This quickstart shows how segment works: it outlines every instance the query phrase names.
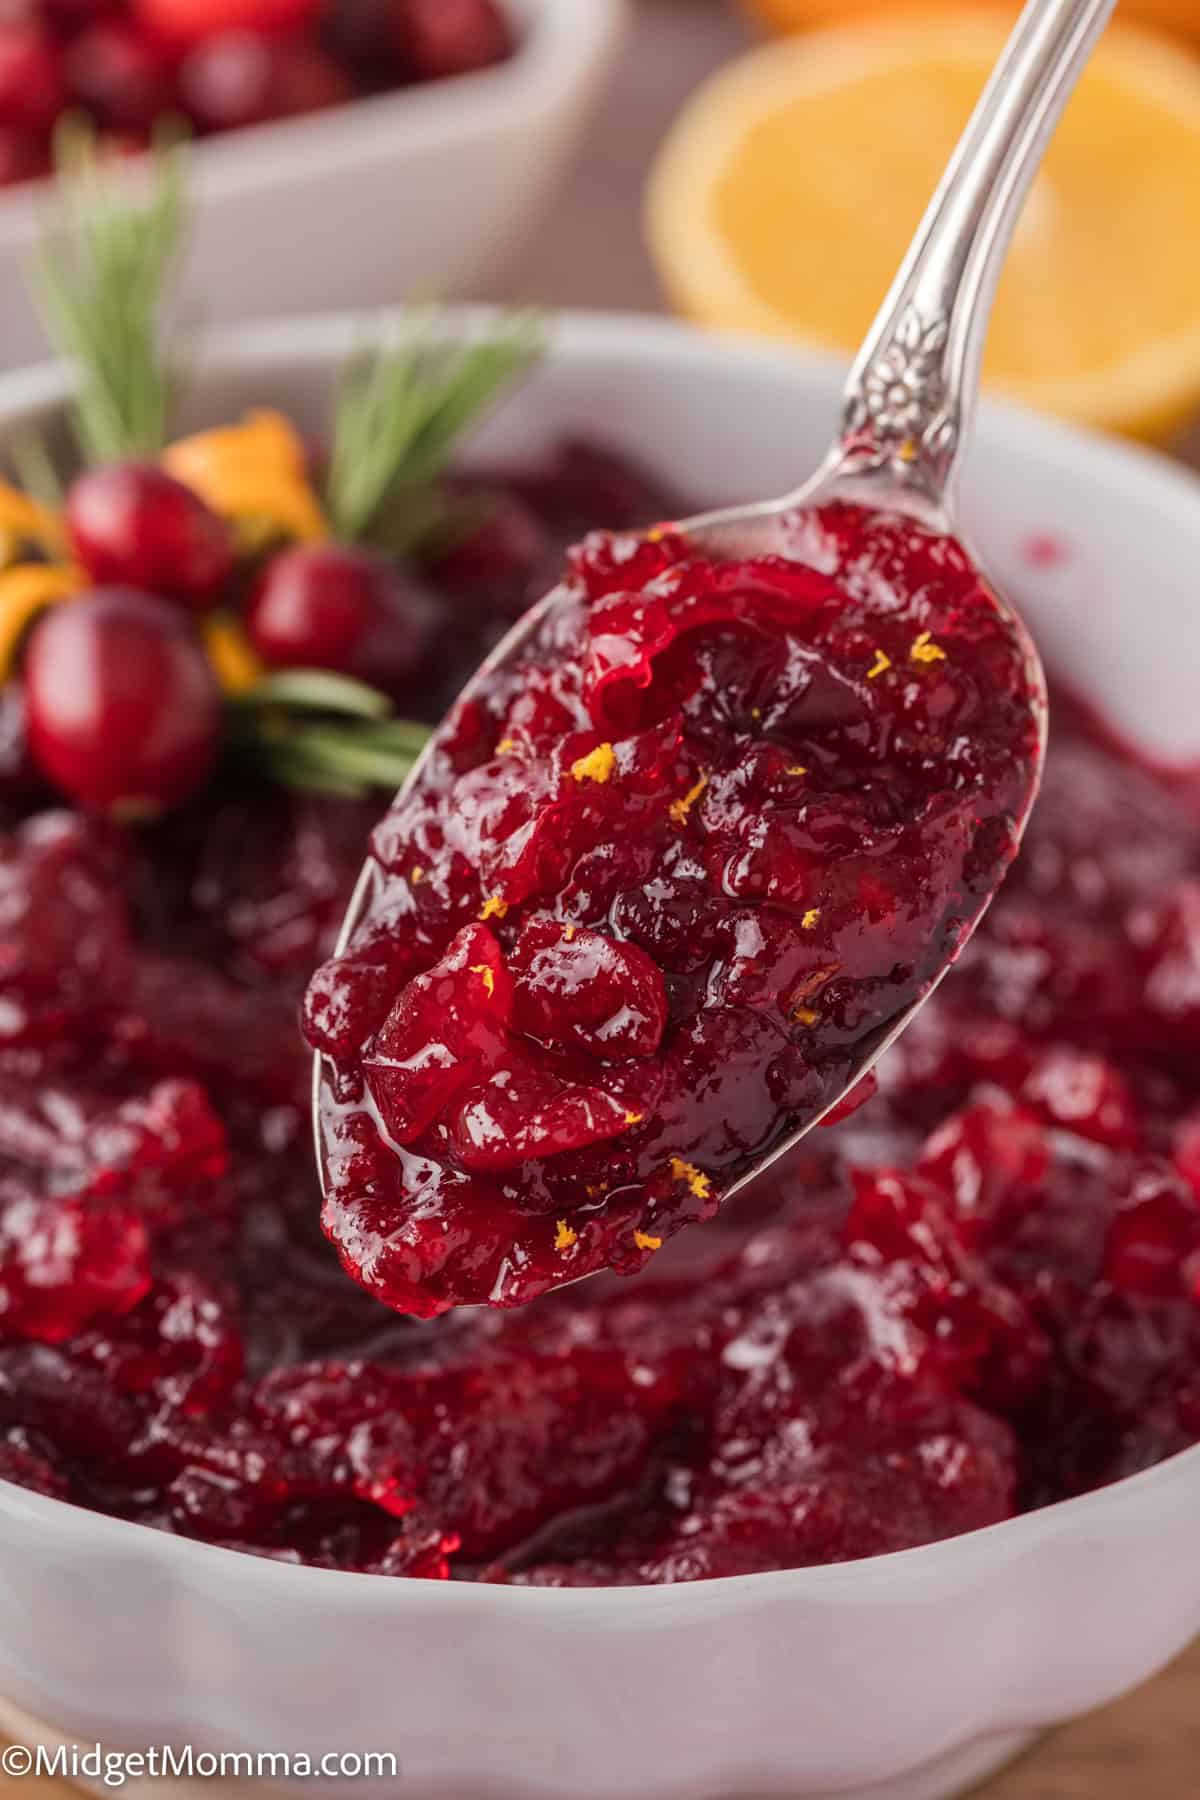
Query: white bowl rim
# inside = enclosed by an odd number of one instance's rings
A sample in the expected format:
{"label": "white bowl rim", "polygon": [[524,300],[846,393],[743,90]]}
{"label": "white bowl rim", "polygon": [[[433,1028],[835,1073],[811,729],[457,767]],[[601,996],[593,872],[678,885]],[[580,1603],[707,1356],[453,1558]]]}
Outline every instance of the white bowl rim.
{"label": "white bowl rim", "polygon": [[[1103,1511],[1137,1503],[1138,1497],[1190,1479],[1200,1462],[1200,1443],[1106,1486],[935,1543],[843,1562],[662,1585],[554,1589],[414,1579],[288,1564],[165,1532],[42,1495],[0,1478],[1,1509],[54,1529],[87,1531],[126,1553],[140,1550],[164,1563],[179,1558],[199,1572],[236,1557],[246,1581],[338,1584],[360,1604],[385,1611],[436,1592],[445,1606],[551,1607],[608,1619],[616,1609],[635,1607],[653,1615],[678,1609],[727,1616],[724,1604],[734,1592],[757,1598],[853,1600],[902,1573],[913,1577],[1003,1549],[1009,1559],[1019,1558],[1043,1534],[1092,1523]],[[803,371],[835,410],[845,364],[824,353],[692,327],[653,315],[577,311],[559,315],[551,328],[550,357],[633,356],[638,360],[699,365],[733,357],[787,382]],[[978,434],[1007,449],[1034,446],[1042,460],[1106,474],[1194,514],[1200,499],[1195,476],[1156,450],[1083,430],[991,398],[981,408]],[[189,361],[190,369],[235,374],[304,362],[329,368],[362,340],[373,319],[381,329],[396,316],[394,308],[244,323],[203,335]],[[62,363],[45,363],[0,375],[0,439],[14,421],[61,404],[71,393],[71,373]],[[446,331],[456,334],[485,330],[501,316],[496,308],[468,305],[445,308]]]}
{"label": "white bowl rim", "polygon": [[[497,127],[519,118],[531,129],[539,114],[612,49],[628,0],[502,0],[521,33],[514,55],[502,64],[450,78],[359,96],[336,107],[199,138],[190,148],[189,180],[195,208],[282,185],[300,186],[309,178],[407,154],[435,152],[448,146],[490,140]],[[41,242],[47,217],[53,220],[58,204],[53,176],[18,185],[0,194],[0,246],[29,249]],[[137,164],[132,164],[131,179],[139,179]]]}

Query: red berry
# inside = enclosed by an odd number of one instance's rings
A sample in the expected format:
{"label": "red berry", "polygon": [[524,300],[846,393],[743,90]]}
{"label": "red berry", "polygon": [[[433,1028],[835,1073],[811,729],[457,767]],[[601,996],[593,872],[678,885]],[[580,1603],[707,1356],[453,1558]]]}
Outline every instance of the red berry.
{"label": "red berry", "polygon": [[266,663],[283,667],[313,666],[355,675],[391,692],[417,674],[429,651],[436,613],[431,598],[389,559],[373,551],[333,544],[292,548],[274,559],[263,573],[250,602],[246,623],[253,645]]}
{"label": "red berry", "polygon": [[321,9],[322,0],[134,0],[133,11],[142,25],[179,43],[198,43],[220,33],[239,31],[274,33],[304,30],[314,24]]}
{"label": "red berry", "polygon": [[218,598],[233,570],[235,559],[231,528],[196,495],[153,463],[121,463],[86,472],[73,483],[67,502],[67,524],[76,555],[96,584],[118,584],[169,596],[201,609]]}
{"label": "red berry", "polygon": [[0,125],[0,188],[42,177],[50,172],[50,158],[44,139],[28,132]]}
{"label": "red berry", "polygon": [[276,39],[260,33],[236,31],[211,38],[191,51],[180,68],[180,90],[185,106],[198,125],[210,132],[235,129],[311,112],[340,104],[354,96],[350,79],[321,48],[304,40]]}
{"label": "red berry", "polygon": [[0,25],[0,125],[36,133],[48,132],[65,104],[66,96],[59,52],[52,39],[38,26]]}
{"label": "red berry", "polygon": [[30,750],[45,775],[85,810],[132,818],[161,811],[186,799],[202,784],[212,765],[218,744],[220,699],[213,674],[199,644],[177,612],[168,602],[129,589],[99,589],[45,613],[31,634],[24,668]]}
{"label": "red berry", "polygon": [[175,104],[175,87],[170,59],[160,45],[131,23],[118,19],[98,23],[73,40],[65,54],[65,69],[71,96],[93,113],[101,125],[116,130],[144,131]]}
{"label": "red berry", "polygon": [[407,71],[417,80],[437,79],[478,70],[508,59],[514,48],[513,33],[495,0],[397,0],[393,29],[398,52]]}

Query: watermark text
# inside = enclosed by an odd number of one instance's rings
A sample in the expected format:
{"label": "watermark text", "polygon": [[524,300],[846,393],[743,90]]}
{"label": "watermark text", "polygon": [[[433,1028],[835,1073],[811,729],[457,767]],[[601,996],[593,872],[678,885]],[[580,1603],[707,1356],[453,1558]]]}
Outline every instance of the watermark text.
{"label": "watermark text", "polygon": [[316,1753],[272,1751],[250,1752],[199,1750],[190,1745],[159,1745],[129,1752],[110,1750],[100,1744],[25,1745],[16,1743],[0,1749],[0,1775],[13,1779],[32,1777],[101,1784],[116,1789],[139,1779],[318,1781],[394,1780],[400,1776],[398,1759],[393,1752],[347,1751]]}

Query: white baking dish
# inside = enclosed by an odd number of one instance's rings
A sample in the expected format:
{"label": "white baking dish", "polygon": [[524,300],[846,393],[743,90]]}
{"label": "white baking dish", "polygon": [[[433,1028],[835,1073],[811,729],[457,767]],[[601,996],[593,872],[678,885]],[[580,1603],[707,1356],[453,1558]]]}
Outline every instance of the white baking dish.
{"label": "white baking dish", "polygon": [[[961,1791],[1038,1731],[1113,1698],[1155,1672],[1200,1629],[1200,1448],[1106,1490],[940,1545],[845,1565],[646,1590],[542,1591],[398,1581],[276,1565],[101,1517],[0,1484],[0,1693],[74,1739],[138,1748],[166,1737],[216,1749],[394,1750],[401,1765],[395,1800],[788,1800],[827,1795],[924,1800]],[[970,520],[995,574],[1024,603],[1049,659],[1155,754],[1200,757],[1199,660],[1200,489],[1186,473],[1148,454],[1017,413],[985,407],[967,477]],[[829,363],[634,318],[584,317],[563,322],[545,369],[488,429],[488,453],[534,450],[564,427],[610,437],[643,454],[699,501],[781,492],[814,464],[835,419],[840,373]],[[356,325],[349,319],[242,328],[197,358],[193,413],[214,422],[253,402],[276,401],[314,424]],[[62,400],[62,374],[47,370],[0,380],[0,437]],[[1032,567],[1026,546],[1052,532],[1062,550],[1053,567]]]}

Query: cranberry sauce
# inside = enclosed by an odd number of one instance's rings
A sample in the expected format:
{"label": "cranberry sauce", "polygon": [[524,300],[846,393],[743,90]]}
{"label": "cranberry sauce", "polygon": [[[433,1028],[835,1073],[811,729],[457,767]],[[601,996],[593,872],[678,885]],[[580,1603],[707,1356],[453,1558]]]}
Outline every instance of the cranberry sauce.
{"label": "cranberry sauce", "polygon": [[685,1224],[711,1216],[725,1188],[782,1138],[827,1110],[882,1038],[955,955],[1010,862],[1036,780],[1039,744],[1021,645],[959,549],[945,539],[863,510],[836,506],[805,522],[798,556],[718,563],[696,555],[678,533],[593,537],[572,555],[566,588],[528,649],[475,687],[449,718],[424,777],[374,832],[375,894],[347,955],[320,970],[308,995],[307,1032],[334,1068],[324,1125],[329,1183],[324,1226],[353,1277],[396,1310],[428,1317],[462,1302],[515,1306],[598,1268],[637,1271]]}
{"label": "cranberry sauce", "polygon": [[[285,797],[278,788],[210,790],[173,818],[135,834],[52,810],[24,760],[18,687],[0,694],[0,1479],[181,1535],[322,1567],[546,1585],[657,1582],[841,1560],[936,1540],[1113,1481],[1200,1440],[1200,777],[1161,783],[1059,702],[1045,786],[1017,864],[955,973],[880,1066],[880,1091],[849,1120],[808,1139],[786,1166],[733,1199],[704,1231],[682,1233],[634,1283],[602,1276],[520,1310],[464,1310],[421,1326],[397,1316],[346,1279],[319,1233],[307,1114],[308,1058],[294,1020],[305,978],[329,947],[360,859],[372,806]],[[521,491],[497,476],[484,540],[460,547],[443,581],[444,631],[465,661],[542,574],[557,536],[577,535],[589,492],[614,525],[672,510],[619,465],[577,447]],[[958,654],[912,680],[959,671]],[[590,1058],[586,1035],[560,1054]]]}

